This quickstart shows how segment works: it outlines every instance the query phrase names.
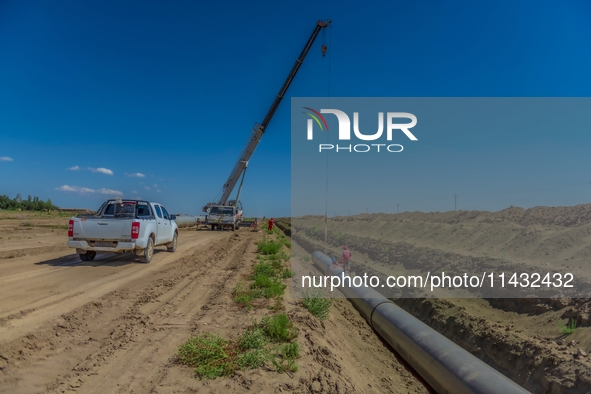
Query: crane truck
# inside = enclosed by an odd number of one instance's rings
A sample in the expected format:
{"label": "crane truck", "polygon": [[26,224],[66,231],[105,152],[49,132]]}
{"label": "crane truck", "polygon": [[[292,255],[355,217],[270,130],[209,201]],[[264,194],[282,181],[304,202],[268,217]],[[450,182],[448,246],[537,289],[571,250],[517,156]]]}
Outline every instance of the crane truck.
{"label": "crane truck", "polygon": [[[232,170],[228,179],[220,192],[221,196],[217,202],[212,202],[203,207],[203,211],[208,213],[208,221],[211,226],[211,230],[218,228],[229,228],[232,230],[236,230],[243,218],[243,209],[240,200],[240,195],[248,163],[253,153],[261,139],[265,131],[286,93],[292,81],[299,69],[320,31],[326,28],[331,23],[331,19],[326,21],[318,21],[312,33],[300,55],[293,66],[288,76],[268,111],[262,122],[254,125],[251,135],[240,154],[239,158]],[[239,179],[241,179],[235,200],[228,200]],[[322,45],[323,57],[326,52],[326,45]]]}

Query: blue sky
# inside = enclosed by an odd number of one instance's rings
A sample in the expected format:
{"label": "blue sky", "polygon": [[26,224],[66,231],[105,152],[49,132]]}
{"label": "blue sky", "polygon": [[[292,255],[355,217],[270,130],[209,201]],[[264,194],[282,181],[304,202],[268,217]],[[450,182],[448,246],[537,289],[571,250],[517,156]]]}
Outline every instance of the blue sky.
{"label": "blue sky", "polygon": [[[290,212],[290,97],[327,96],[340,97],[589,96],[591,92],[591,22],[591,3],[584,1],[489,2],[459,1],[452,3],[436,1],[402,2],[202,2],[28,1],[0,1],[0,194],[48,197],[58,206],[94,208],[113,193],[159,201],[172,212],[198,214],[201,207],[217,195],[249,136],[252,125],[263,118],[318,19],[333,19],[332,27],[319,36],[251,160],[241,198],[248,216],[287,216]],[[574,197],[522,201],[521,205],[567,205],[591,201],[591,184],[582,175],[572,178]],[[581,153],[580,141],[570,136],[560,140],[559,153],[573,162]],[[484,138],[480,153],[474,145],[456,150],[467,158],[486,155],[490,138]],[[498,176],[489,180],[500,189],[514,186],[517,181]],[[442,210],[426,201],[415,210]],[[329,55],[323,59],[319,50],[323,40],[329,47]],[[541,135],[536,143],[551,143],[554,139]],[[589,159],[580,155],[580,168],[586,168]],[[545,187],[542,182],[524,185],[528,188]]]}

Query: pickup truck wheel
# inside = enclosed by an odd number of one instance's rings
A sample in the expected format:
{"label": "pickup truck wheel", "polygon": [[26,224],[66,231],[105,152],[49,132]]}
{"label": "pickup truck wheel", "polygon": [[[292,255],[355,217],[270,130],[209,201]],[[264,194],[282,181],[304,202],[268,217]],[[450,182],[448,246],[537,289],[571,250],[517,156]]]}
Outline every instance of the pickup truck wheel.
{"label": "pickup truck wheel", "polygon": [[95,251],[88,251],[86,254],[86,255],[88,259],[87,261],[93,261],[96,256],[97,252]]}
{"label": "pickup truck wheel", "polygon": [[170,252],[175,252],[177,248],[177,241],[178,235],[179,234],[175,233],[173,239],[170,243],[166,245],[167,247],[167,251]]}
{"label": "pickup truck wheel", "polygon": [[139,260],[144,263],[149,263],[152,259],[154,251],[154,243],[152,237],[148,238],[148,244],[144,250],[144,252],[143,256],[139,256]]}
{"label": "pickup truck wheel", "polygon": [[83,261],[89,261],[89,253],[87,252],[88,253],[80,254],[79,255],[80,259]]}
{"label": "pickup truck wheel", "polygon": [[211,231],[214,231],[215,230],[215,226],[213,223],[211,226]]}

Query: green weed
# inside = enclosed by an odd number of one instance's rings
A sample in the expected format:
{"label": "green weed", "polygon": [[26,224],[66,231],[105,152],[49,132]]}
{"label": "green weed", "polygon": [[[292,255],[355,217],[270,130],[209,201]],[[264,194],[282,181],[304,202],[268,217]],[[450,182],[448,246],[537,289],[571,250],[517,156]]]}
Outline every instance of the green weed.
{"label": "green weed", "polygon": [[279,352],[272,354],[272,362],[276,368],[279,373],[285,372],[292,373],[297,371],[298,367],[295,360],[299,357],[299,346],[297,342],[293,342],[284,345],[279,348]]}
{"label": "green weed", "polygon": [[260,325],[271,340],[275,342],[289,342],[298,337],[299,331],[288,318],[286,314],[280,314],[272,317],[266,316],[261,320]]}
{"label": "green weed", "polygon": [[262,262],[263,263],[259,263],[254,266],[254,276],[259,275],[266,275],[270,277],[272,277],[276,276],[276,271],[273,265],[268,263]]}
{"label": "green weed", "polygon": [[258,250],[258,252],[264,255],[269,255],[278,253],[280,249],[281,245],[275,241],[271,240],[264,239],[257,244]]}
{"label": "green weed", "polygon": [[[259,323],[255,323],[235,341],[228,341],[219,336],[208,333],[191,338],[178,348],[178,356],[181,363],[193,367],[200,378],[214,379],[218,377],[231,375],[237,370],[252,369],[260,367],[270,360],[276,367],[278,372],[297,372],[296,360],[299,356],[299,346],[296,342],[290,343],[298,336],[298,331],[286,315],[277,315],[272,317],[266,316]],[[278,342],[280,345],[271,345],[271,342]]]}
{"label": "green weed", "polygon": [[329,310],[332,304],[332,299],[327,297],[318,289],[313,289],[309,291],[304,291],[303,296],[303,304],[306,309],[313,315],[317,317],[321,320],[325,320],[329,314]]}
{"label": "green weed", "polygon": [[206,334],[191,338],[184,344],[179,347],[178,353],[181,363],[195,368],[195,371],[199,377],[213,379],[218,377],[231,375],[236,369],[233,360],[235,356],[233,349],[229,346],[229,342],[216,335],[206,333]]}
{"label": "green weed", "polygon": [[562,334],[566,335],[570,335],[574,333],[576,331],[577,325],[576,319],[569,318],[569,320],[567,324],[566,325],[562,322],[560,322],[559,327]]}
{"label": "green weed", "polygon": [[256,274],[254,277],[254,282],[251,286],[251,289],[261,289],[262,293],[264,297],[269,299],[283,294],[286,285],[282,283],[276,278],[272,278],[266,275],[262,274]]}

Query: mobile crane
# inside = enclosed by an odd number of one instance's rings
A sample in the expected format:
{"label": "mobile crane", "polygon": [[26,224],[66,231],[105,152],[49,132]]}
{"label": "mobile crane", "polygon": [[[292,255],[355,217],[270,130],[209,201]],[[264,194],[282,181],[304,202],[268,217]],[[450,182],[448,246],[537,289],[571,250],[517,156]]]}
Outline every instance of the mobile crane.
{"label": "mobile crane", "polygon": [[[208,213],[208,222],[211,226],[211,230],[215,230],[217,227],[224,228],[230,228],[234,231],[239,225],[242,220],[243,214],[243,209],[240,200],[240,195],[248,163],[253,153],[261,139],[265,131],[286,93],[292,81],[299,69],[320,31],[329,26],[331,20],[325,21],[318,21],[312,33],[300,55],[296,61],[289,74],[262,122],[254,125],[251,135],[240,154],[239,158],[232,170],[228,179],[220,192],[221,196],[217,202],[209,203],[203,207],[203,211]],[[235,200],[229,200],[230,195],[241,177],[242,176]],[[326,53],[326,45],[322,45],[322,49],[323,57]]]}

